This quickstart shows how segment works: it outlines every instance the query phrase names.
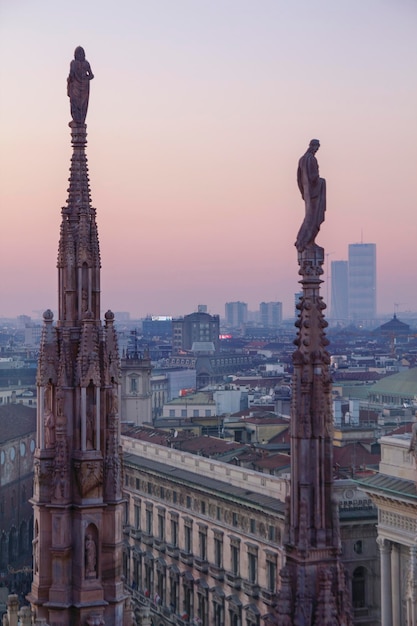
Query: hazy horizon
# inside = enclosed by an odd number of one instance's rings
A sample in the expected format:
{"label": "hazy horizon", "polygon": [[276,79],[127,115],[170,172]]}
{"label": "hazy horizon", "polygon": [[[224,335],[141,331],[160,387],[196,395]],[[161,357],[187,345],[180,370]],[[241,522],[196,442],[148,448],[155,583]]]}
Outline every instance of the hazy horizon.
{"label": "hazy horizon", "polygon": [[195,311],[198,304],[207,304],[209,312],[224,315],[224,302],[242,300],[254,311],[262,301],[282,301],[284,318],[291,317],[299,281],[295,240],[305,209],[296,184],[296,164],[313,136],[321,140],[318,158],[321,174],[327,181],[327,214],[316,242],[325,248],[326,260],[322,294],[330,309],[330,287],[326,280],[331,261],[347,259],[349,243],[375,243],[377,251],[377,315],[417,311],[416,267],[417,55],[415,48],[417,5],[411,1],[354,0],[349,3],[267,0],[256,3],[245,0],[200,3],[190,0],[122,1],[117,7],[108,1],[89,0],[76,10],[72,4],[41,0],[35,3],[4,0],[0,6],[1,95],[0,200],[2,215],[0,318],[57,308],[57,255],[61,209],[66,203],[71,150],[66,79],[75,46],[82,45],[93,70],[87,125],[92,206],[96,206],[102,262],[102,310],[129,311],[134,318],[156,315],[182,315]]}

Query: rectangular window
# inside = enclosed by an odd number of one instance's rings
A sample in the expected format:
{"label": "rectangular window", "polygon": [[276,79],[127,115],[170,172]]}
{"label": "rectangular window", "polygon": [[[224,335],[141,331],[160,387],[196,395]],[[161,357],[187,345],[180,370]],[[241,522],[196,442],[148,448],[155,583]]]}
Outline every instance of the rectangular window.
{"label": "rectangular window", "polygon": [[252,518],[250,520],[250,533],[255,534],[256,532],[256,520]]}
{"label": "rectangular window", "polygon": [[238,524],[238,517],[237,513],[233,512],[232,515],[232,525],[236,527]]}
{"label": "rectangular window", "polygon": [[181,409],[181,417],[187,417],[187,409]]}
{"label": "rectangular window", "polygon": [[141,515],[140,503],[136,503],[134,506],[134,517],[135,527],[136,529],[140,529],[140,513]]}
{"label": "rectangular window", "polygon": [[184,549],[186,553],[191,554],[192,552],[192,521],[188,521],[185,525],[184,530]]}
{"label": "rectangular window", "polygon": [[276,579],[277,570],[276,561],[267,559],[267,588],[269,592],[274,593],[275,593],[276,589],[277,580]]}
{"label": "rectangular window", "polygon": [[186,504],[187,508],[191,508],[191,498],[190,496],[186,496]]}
{"label": "rectangular window", "polygon": [[211,411],[210,409],[206,409],[205,411],[205,415],[206,417],[210,417],[211,415]]}
{"label": "rectangular window", "polygon": [[207,558],[207,529],[202,527],[200,527],[199,532],[199,555],[202,560],[206,560]]}
{"label": "rectangular window", "polygon": [[169,409],[169,417],[174,418],[175,416],[175,409]]}
{"label": "rectangular window", "polygon": [[240,548],[239,544],[232,544],[231,549],[231,568],[232,572],[235,576],[239,576],[239,566]]}
{"label": "rectangular window", "polygon": [[201,502],[201,512],[204,516],[206,512],[206,503],[203,499]]}
{"label": "rectangular window", "polygon": [[159,513],[158,511],[158,539],[162,541],[166,540],[165,539],[165,512],[160,511]]}
{"label": "rectangular window", "polygon": [[146,512],[146,533],[150,535],[154,534],[153,533],[153,514],[152,505],[147,505]]}
{"label": "rectangular window", "polygon": [[216,534],[214,538],[214,562],[217,567],[222,568],[223,566],[223,538],[220,534]]}
{"label": "rectangular window", "polygon": [[178,546],[178,523],[177,519],[173,518],[171,518],[171,544],[174,548]]}
{"label": "rectangular window", "polygon": [[193,412],[193,417],[199,417],[199,411],[198,409],[194,409]]}
{"label": "rectangular window", "polygon": [[257,583],[257,554],[256,552],[252,550],[248,552],[248,579],[250,583],[255,584]]}

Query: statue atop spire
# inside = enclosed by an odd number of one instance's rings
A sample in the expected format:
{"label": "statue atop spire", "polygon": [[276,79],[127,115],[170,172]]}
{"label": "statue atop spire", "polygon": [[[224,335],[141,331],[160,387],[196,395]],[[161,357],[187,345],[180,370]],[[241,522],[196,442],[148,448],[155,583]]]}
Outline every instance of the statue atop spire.
{"label": "statue atop spire", "polygon": [[318,140],[312,140],[308,150],[299,162],[297,180],[307,210],[296,241],[303,296],[297,306],[299,314],[295,325],[298,329],[293,356],[293,375],[291,417],[291,489],[287,505],[285,541],[284,546],[285,562],[281,572],[281,581],[276,612],[276,626],[315,626],[352,626],[350,595],[345,571],[341,562],[341,550],[338,506],[333,497],[333,429],[331,376],[329,370],[330,356],[326,349],[329,342],[325,335],[327,324],[323,314],[326,306],[320,294],[321,277],[323,273],[324,249],[314,242],[324,218],[325,204],[325,181],[319,177],[317,161],[314,156],[319,146]]}
{"label": "statue atop spire", "polygon": [[69,124],[84,125],[88,108],[89,96],[89,83],[94,77],[89,63],[86,59],[84,50],[80,45],[75,49],[74,56],[74,60],[71,61],[69,75],[67,79],[67,94],[70,99],[71,115],[73,121]]}
{"label": "statue atop spire", "polygon": [[310,246],[315,245],[315,239],[325,218],[326,202],[326,180],[319,177],[319,169],[317,160],[315,155],[321,145],[318,139],[312,139],[306,152],[299,160],[297,175],[297,182],[303,199],[305,203],[305,217],[298,233],[295,245],[297,249],[300,253]]}

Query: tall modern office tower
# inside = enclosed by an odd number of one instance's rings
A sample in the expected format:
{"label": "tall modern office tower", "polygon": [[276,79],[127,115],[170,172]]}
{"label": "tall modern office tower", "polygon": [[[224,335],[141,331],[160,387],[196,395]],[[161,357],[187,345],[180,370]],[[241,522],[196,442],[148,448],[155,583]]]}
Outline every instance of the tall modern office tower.
{"label": "tall modern office tower", "polygon": [[281,324],[282,320],[282,302],[261,302],[259,306],[260,320],[261,324],[265,327],[276,328]]}
{"label": "tall modern office tower", "polygon": [[238,301],[234,302],[229,302],[225,304],[225,314],[226,322],[229,326],[234,327],[238,327],[247,322],[247,303]]}
{"label": "tall modern office tower", "polygon": [[348,259],[349,263],[348,276],[348,296],[349,318],[353,321],[368,321],[376,319],[376,244],[372,243],[359,243],[357,244],[349,244],[348,251]]}
{"label": "tall modern office tower", "polygon": [[336,260],[331,262],[331,313],[330,317],[334,320],[348,320],[348,262],[343,260]]}
{"label": "tall modern office tower", "polygon": [[[89,180],[86,153],[86,87],[82,80],[87,63],[82,49],[76,48],[75,80],[79,82],[71,98],[72,123],[70,122],[73,151],[71,162],[67,205],[63,208],[58,253],[58,320],[54,326],[52,311],[45,311],[37,377],[37,430],[34,469],[34,560],[32,589],[29,598],[37,619],[55,626],[126,626],[129,622],[122,579],[122,472],[118,400],[119,396],[119,359],[113,312],[107,311],[104,326],[100,320],[100,254],[95,210],[91,205]],[[85,107],[83,116],[77,110],[77,105]]]}

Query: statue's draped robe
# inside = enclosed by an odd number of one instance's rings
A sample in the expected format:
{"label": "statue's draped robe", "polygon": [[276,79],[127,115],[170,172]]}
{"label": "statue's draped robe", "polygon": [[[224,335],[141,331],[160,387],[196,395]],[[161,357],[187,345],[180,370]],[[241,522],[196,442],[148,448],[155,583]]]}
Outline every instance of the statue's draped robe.
{"label": "statue's draped robe", "polygon": [[320,226],[324,220],[326,207],[326,179],[320,178],[318,164],[317,160],[312,152],[308,151],[299,160],[297,175],[297,181],[302,196],[305,202],[305,217],[297,236],[296,245],[298,251],[301,252],[309,246],[315,244],[315,238],[320,230]]}
{"label": "statue's draped robe", "polygon": [[68,95],[70,99],[71,111],[71,115],[74,121],[80,124],[85,124],[89,98],[89,85],[92,75],[90,64],[85,60],[76,60],[76,59],[71,62],[68,80]]}

